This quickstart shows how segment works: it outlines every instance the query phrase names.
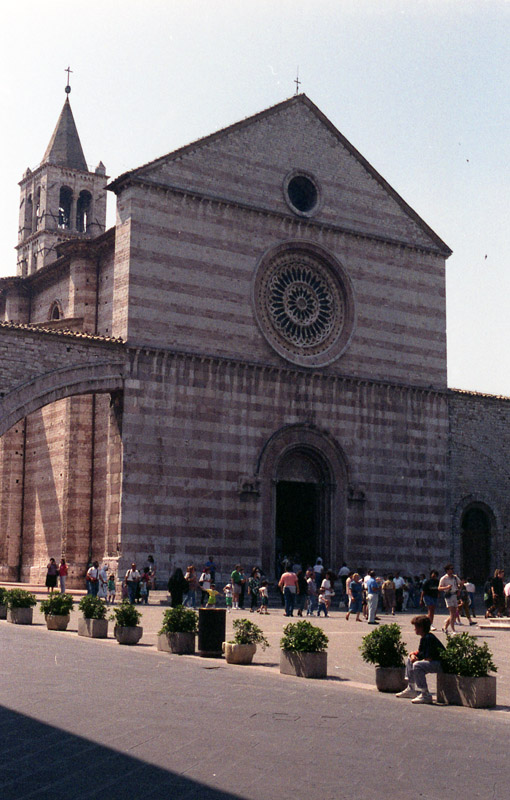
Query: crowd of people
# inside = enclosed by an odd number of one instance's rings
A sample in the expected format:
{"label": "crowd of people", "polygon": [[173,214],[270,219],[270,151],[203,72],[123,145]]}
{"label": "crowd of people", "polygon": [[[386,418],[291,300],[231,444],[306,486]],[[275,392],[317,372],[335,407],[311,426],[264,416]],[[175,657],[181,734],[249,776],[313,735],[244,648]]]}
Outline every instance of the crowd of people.
{"label": "crowd of people", "polygon": [[[425,611],[430,623],[430,631],[435,631],[434,620],[439,603],[444,602],[448,615],[442,628],[447,634],[455,631],[463,616],[470,625],[476,625],[475,586],[471,580],[456,575],[452,564],[446,565],[444,575],[440,578],[438,570],[432,569],[428,575],[403,575],[397,570],[379,576],[374,569],[351,570],[344,561],[339,570],[327,569],[319,556],[312,565],[303,566],[298,555],[293,558],[283,557],[280,561],[280,575],[277,584],[285,616],[328,616],[335,602],[340,610],[344,607],[347,621],[353,615],[356,621],[376,625],[382,612],[391,615],[413,609]],[[172,605],[215,607],[222,597],[227,611],[248,609],[252,612],[269,614],[269,583],[260,567],[254,565],[247,575],[241,563],[235,565],[226,583],[220,588],[216,585],[217,568],[211,555],[200,570],[190,563],[185,572],[177,566],[167,582]],[[134,562],[120,581],[121,599],[134,603],[148,603],[150,591],[156,588],[156,567],[153,556],[149,555],[143,569],[139,570]],[[505,583],[504,570],[499,567],[485,584],[483,590],[486,617],[510,615],[510,581]],[[86,572],[86,593],[102,598],[109,604],[115,603],[117,581],[107,562],[92,561]],[[58,565],[53,557],[47,565],[46,586],[49,594],[60,582],[60,592],[65,592],[68,566],[64,557]]]}

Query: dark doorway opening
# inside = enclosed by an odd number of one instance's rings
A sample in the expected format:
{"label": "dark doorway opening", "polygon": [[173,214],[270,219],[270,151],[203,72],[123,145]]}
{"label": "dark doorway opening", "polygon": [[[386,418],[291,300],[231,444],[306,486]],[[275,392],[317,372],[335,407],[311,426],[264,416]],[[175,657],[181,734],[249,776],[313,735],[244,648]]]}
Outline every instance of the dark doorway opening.
{"label": "dark doorway opening", "polygon": [[289,556],[294,562],[295,556],[305,569],[307,565],[313,565],[320,552],[319,546],[320,540],[320,485],[313,483],[290,481],[279,481],[276,485],[276,570],[280,568],[280,559],[284,556]]}
{"label": "dark doorway opening", "polygon": [[491,556],[491,523],[488,515],[483,509],[476,507],[470,507],[464,514],[462,519],[461,560],[463,576],[470,578],[479,589],[490,576]]}

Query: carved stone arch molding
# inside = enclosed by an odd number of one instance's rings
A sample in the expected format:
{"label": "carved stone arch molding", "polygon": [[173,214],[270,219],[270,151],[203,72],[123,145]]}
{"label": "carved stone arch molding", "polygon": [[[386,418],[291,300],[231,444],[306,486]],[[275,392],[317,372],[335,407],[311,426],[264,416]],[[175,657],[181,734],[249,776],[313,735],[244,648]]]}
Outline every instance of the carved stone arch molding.
{"label": "carved stone arch molding", "polygon": [[490,571],[494,571],[496,567],[503,563],[505,555],[501,534],[502,528],[495,498],[479,492],[468,494],[459,499],[453,510],[452,519],[451,557],[456,569],[462,570],[462,550],[463,518],[470,509],[480,509],[487,517],[490,524]]}
{"label": "carved stone arch molding", "polygon": [[342,449],[332,436],[313,425],[296,424],[285,426],[272,434],[263,446],[256,465],[255,476],[259,483],[262,506],[262,538],[261,545],[262,564],[265,572],[272,575],[275,571],[276,499],[278,481],[293,480],[317,484],[320,495],[321,521],[319,553],[327,564],[336,567],[339,560],[343,559],[346,522],[347,492],[349,481],[347,461]]}

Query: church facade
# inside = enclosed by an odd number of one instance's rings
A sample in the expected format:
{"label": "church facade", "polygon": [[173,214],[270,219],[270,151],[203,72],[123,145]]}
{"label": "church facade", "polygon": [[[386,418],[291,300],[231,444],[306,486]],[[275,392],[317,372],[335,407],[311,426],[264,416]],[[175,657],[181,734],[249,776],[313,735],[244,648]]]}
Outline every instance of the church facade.
{"label": "church facade", "polygon": [[[480,581],[507,558],[510,478],[506,464],[509,440],[510,402],[506,399],[447,389],[446,371],[445,263],[451,251],[304,94],[297,96],[108,182],[103,165],[88,171],[68,99],[40,166],[22,179],[17,275],[0,281],[0,331],[38,332],[43,353],[57,336],[65,336],[70,349],[89,341],[122,353],[128,368],[118,387],[65,396],[22,417],[0,438],[0,576],[5,580],[41,580],[49,557],[65,556],[79,585],[89,558],[104,559],[121,574],[133,559],[141,565],[153,553],[160,573],[214,556],[221,572],[230,572],[233,563],[258,564],[272,577],[282,556],[299,554],[306,563],[321,555],[327,563],[422,572],[453,559],[457,569]],[[117,195],[117,223],[105,232],[106,188]]]}

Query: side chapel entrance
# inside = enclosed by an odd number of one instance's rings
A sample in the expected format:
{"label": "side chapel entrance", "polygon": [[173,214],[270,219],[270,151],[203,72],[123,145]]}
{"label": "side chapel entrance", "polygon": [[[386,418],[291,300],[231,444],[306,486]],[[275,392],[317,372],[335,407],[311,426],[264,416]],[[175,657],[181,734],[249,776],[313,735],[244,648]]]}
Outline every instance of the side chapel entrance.
{"label": "side chapel entrance", "polygon": [[490,575],[491,563],[491,521],[488,513],[484,508],[477,506],[469,506],[463,514],[461,524],[461,563],[463,576],[471,578],[477,587],[481,587]]}

